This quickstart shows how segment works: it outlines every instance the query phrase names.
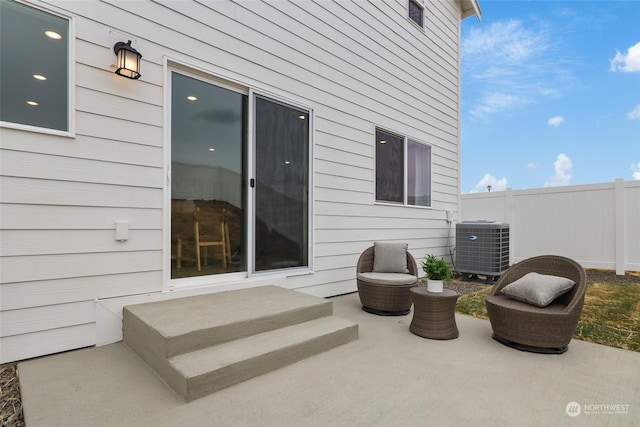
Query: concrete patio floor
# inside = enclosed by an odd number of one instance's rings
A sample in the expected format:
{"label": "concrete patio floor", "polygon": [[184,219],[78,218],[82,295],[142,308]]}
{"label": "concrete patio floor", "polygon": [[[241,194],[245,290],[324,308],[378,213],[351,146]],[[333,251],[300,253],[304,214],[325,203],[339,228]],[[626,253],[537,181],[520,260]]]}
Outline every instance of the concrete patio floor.
{"label": "concrete patio floor", "polygon": [[[408,332],[412,314],[400,317],[381,317],[362,312],[356,293],[333,298],[335,315],[359,323],[359,340],[188,403],[175,394],[162,380],[122,343],[74,351],[18,363],[26,425],[30,427],[45,426],[439,426],[553,425],[640,426],[640,353],[574,340],[564,355],[544,355],[525,353],[506,347],[492,340],[490,322],[456,314],[460,338],[448,341],[424,339]],[[567,405],[581,410],[577,416],[568,416]]]}

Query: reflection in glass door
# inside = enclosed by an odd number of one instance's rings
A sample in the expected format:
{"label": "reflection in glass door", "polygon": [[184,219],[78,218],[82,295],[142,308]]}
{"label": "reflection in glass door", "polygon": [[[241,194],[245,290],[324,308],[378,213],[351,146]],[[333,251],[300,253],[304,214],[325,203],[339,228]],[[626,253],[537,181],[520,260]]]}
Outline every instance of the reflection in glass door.
{"label": "reflection in glass door", "polygon": [[261,271],[295,267],[309,267],[309,160],[310,118],[309,111],[280,103],[257,95],[254,99],[255,117],[255,172],[254,265],[255,272]]}
{"label": "reflection in glass door", "polygon": [[175,72],[171,78],[171,279],[176,278],[246,271],[246,265],[243,247],[245,240],[245,196],[242,188],[246,139],[246,123],[247,95]]}

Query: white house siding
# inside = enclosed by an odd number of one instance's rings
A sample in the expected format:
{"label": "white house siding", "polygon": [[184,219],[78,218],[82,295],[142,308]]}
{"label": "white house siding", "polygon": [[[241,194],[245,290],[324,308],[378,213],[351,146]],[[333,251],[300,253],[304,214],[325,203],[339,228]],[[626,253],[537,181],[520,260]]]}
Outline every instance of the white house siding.
{"label": "white house siding", "polygon": [[[355,290],[355,263],[362,250],[377,240],[405,241],[417,259],[428,253],[446,254],[447,226],[445,210],[458,211],[459,163],[459,42],[461,7],[457,1],[427,1],[424,31],[407,19],[407,0],[377,2],[322,1],[270,2],[120,1],[46,2],[75,21],[76,135],[70,138],[5,128],[0,129],[0,233],[0,358],[2,363],[96,344],[96,300],[163,291],[167,286],[168,248],[164,248],[165,146],[164,88],[167,58],[256,90],[266,92],[314,108],[315,117],[313,177],[314,273],[284,278],[285,286],[325,297]],[[375,204],[374,136],[376,125],[432,145],[432,209]],[[131,81],[114,75],[111,30],[134,38],[134,45],[143,55],[141,80]],[[118,219],[130,222],[130,239],[126,242],[116,242],[114,224]]]}

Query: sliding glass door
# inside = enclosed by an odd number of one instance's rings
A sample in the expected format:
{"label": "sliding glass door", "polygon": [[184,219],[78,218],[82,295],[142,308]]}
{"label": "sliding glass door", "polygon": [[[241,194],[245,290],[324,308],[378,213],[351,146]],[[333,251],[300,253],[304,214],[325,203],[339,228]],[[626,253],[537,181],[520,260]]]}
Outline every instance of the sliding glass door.
{"label": "sliding glass door", "polygon": [[239,272],[250,274],[289,268],[309,268],[310,236],[309,212],[310,166],[310,111],[260,95],[249,96],[249,89],[173,70],[171,74],[171,279]]}
{"label": "sliding glass door", "polygon": [[310,122],[308,110],[301,109],[259,96],[255,96],[255,217],[254,221],[255,239],[255,271],[308,266],[309,218],[309,156]]}
{"label": "sliding glass door", "polygon": [[247,95],[182,74],[172,72],[171,128],[171,235],[172,255],[171,278],[175,278],[236,272],[246,270],[246,259],[242,256],[245,239],[245,199],[242,188],[246,142],[246,123]]}

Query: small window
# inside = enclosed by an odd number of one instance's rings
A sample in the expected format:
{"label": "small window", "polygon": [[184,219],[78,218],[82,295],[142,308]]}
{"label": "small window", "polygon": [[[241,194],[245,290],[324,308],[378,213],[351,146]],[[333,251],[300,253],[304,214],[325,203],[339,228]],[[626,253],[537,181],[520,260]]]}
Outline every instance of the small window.
{"label": "small window", "polygon": [[404,138],[390,133],[386,131],[378,129],[376,132],[376,200],[381,201],[400,203],[404,203]]}
{"label": "small window", "polygon": [[380,202],[393,203],[414,206],[431,206],[431,147],[420,142],[380,129],[376,129],[376,200]]}
{"label": "small window", "polygon": [[408,192],[407,204],[417,206],[431,206],[431,147],[416,141],[411,140],[407,140],[407,194]]}
{"label": "small window", "polygon": [[422,28],[424,28],[424,7],[421,0],[408,0],[408,12],[409,18],[415,22],[416,24]]}
{"label": "small window", "polygon": [[69,20],[17,2],[2,0],[0,4],[0,84],[2,88],[0,103],[0,120],[5,124],[13,124],[69,132]]}

